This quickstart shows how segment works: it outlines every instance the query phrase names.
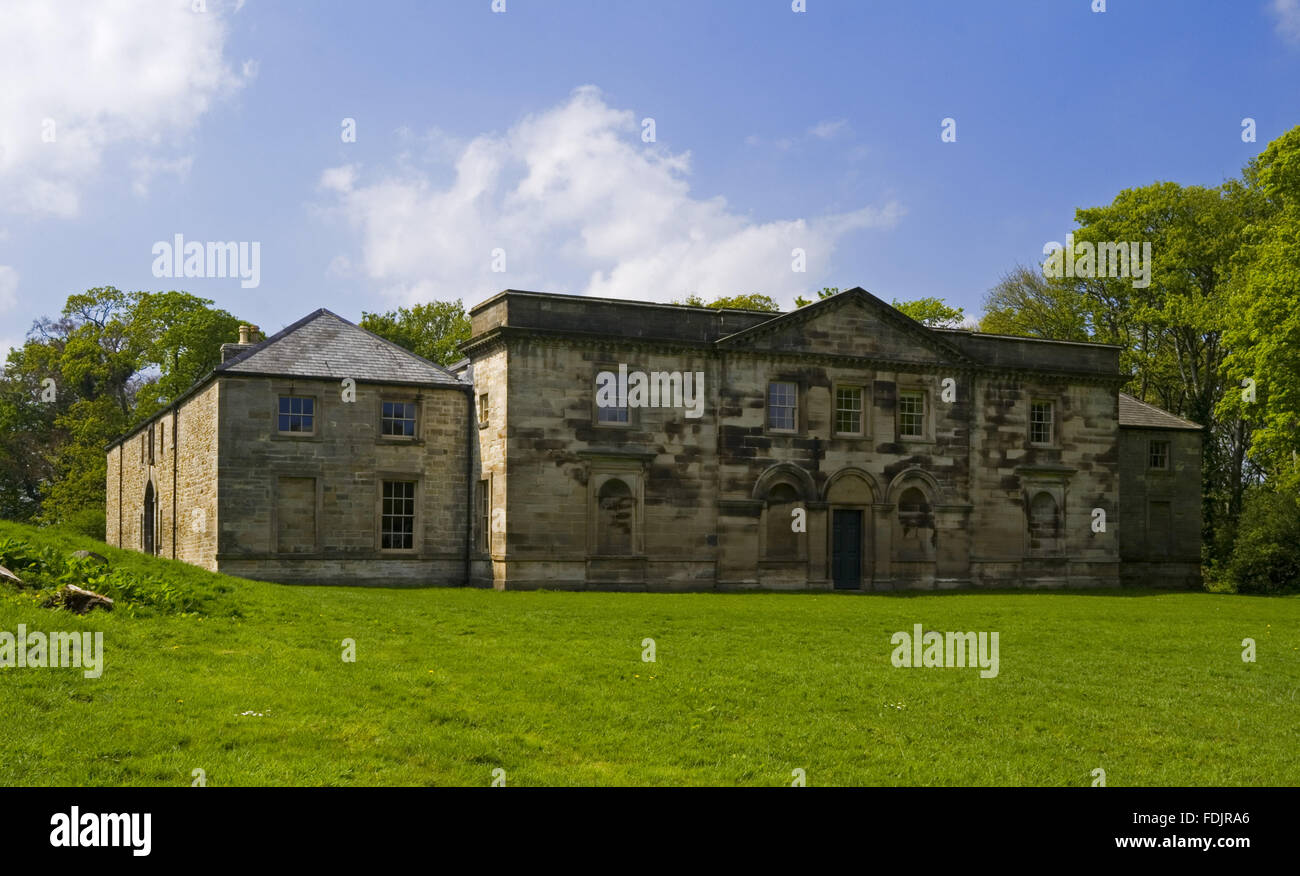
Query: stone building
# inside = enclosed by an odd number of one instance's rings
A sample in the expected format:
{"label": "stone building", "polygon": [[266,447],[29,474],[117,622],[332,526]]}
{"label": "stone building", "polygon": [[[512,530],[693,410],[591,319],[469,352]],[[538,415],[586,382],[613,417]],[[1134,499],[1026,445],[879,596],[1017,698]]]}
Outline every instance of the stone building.
{"label": "stone building", "polygon": [[883,590],[907,588],[1112,586],[1127,582],[1187,586],[1199,583],[1201,428],[1120,393],[1119,348],[927,328],[858,288],[783,315],[506,290],[473,308],[465,361],[447,372],[323,310],[264,341],[227,345],[223,364],[172,406],[110,447],[108,458],[108,541],[248,577],[317,583],[464,584],[502,588]]}
{"label": "stone building", "polygon": [[[505,587],[849,589],[1110,586],[1129,581],[1186,586],[1199,582],[1200,427],[1120,394],[1119,348],[927,328],[858,288],[783,315],[507,291],[474,307],[464,372],[478,398],[480,555],[491,559],[490,577],[477,565],[476,583]],[[600,397],[612,379],[620,391]]]}
{"label": "stone building", "polygon": [[239,576],[287,582],[403,584],[461,584],[466,580],[472,540],[468,515],[472,473],[466,448],[472,426],[470,388],[442,369],[326,311],[321,309],[257,344],[242,329],[240,343],[223,345],[221,364],[172,405],[113,444],[107,456],[107,542]]}

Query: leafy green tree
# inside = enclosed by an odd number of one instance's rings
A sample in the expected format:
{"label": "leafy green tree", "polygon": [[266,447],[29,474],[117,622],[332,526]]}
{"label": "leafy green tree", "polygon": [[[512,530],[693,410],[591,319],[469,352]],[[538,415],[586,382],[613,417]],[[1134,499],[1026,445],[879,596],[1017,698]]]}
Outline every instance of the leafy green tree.
{"label": "leafy green tree", "polygon": [[682,300],[672,303],[717,309],[736,309],[780,313],[780,307],[774,299],[767,295],[756,293],[744,294],[732,296],[720,296],[707,303],[696,293],[692,293]]}
{"label": "leafy green tree", "polygon": [[987,295],[984,304],[984,314],[979,323],[980,332],[1049,339],[1079,341],[1089,340],[1089,322],[1086,299],[1070,285],[1046,278],[1040,270],[1020,265],[1003,276]]}
{"label": "leafy green tree", "polygon": [[[837,287],[824,287],[817,292],[818,300],[823,300],[839,293],[840,289]],[[814,302],[806,298],[802,296],[796,296],[795,301],[796,307],[803,307]]]}
{"label": "leafy green tree", "polygon": [[935,297],[924,297],[911,301],[903,302],[896,300],[891,301],[892,306],[909,317],[929,327],[958,327],[965,321],[964,311],[961,307],[954,308],[947,305],[944,299]]}
{"label": "leafy green tree", "polygon": [[1251,456],[1266,473],[1286,470],[1300,449],[1300,168],[1300,126],[1270,144],[1247,168],[1244,177],[1263,205],[1243,234],[1244,241],[1234,260],[1224,334],[1228,390],[1219,403],[1217,413],[1221,418],[1239,417],[1251,425]]}
{"label": "leafy green tree", "polygon": [[220,346],[236,337],[241,321],[227,311],[213,308],[213,301],[177,291],[156,293],[141,293],[133,299],[130,314],[130,327],[135,345],[140,349],[144,365],[158,370],[157,379],[140,385],[137,390],[137,403],[133,418],[137,421],[149,417],[178,397],[220,363]]}
{"label": "leafy green tree", "polygon": [[430,361],[446,366],[454,363],[463,357],[459,349],[461,344],[469,340],[471,328],[469,318],[460,300],[452,302],[432,302],[399,308],[381,314],[363,312],[360,326]]}
{"label": "leafy green tree", "polygon": [[239,321],[224,311],[211,309],[211,301],[182,293],[124,293],[110,286],[70,295],[58,317],[37,320],[22,348],[10,352],[0,383],[0,479],[0,513],[17,518],[71,524],[102,538],[105,494],[105,446],[134,423],[153,415],[219,362],[219,345],[233,336]]}

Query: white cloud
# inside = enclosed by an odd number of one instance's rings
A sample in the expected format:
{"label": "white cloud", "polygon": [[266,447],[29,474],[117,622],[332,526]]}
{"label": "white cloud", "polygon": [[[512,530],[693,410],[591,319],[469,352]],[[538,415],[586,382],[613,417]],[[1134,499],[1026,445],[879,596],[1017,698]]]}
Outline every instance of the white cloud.
{"label": "white cloud", "polygon": [[[362,183],[356,166],[333,167],[322,174],[320,187],[336,196],[335,211],[359,233],[361,273],[393,295],[409,301],[460,297],[471,301],[507,287],[665,301],[696,293],[705,297],[762,291],[786,303],[819,285],[838,241],[857,229],[892,227],[904,211],[894,202],[821,217],[759,222],[731,210],[723,197],[695,198],[689,188],[690,155],[642,143],[635,114],[609,106],[595,87],[578,88],[565,103],[526,118],[503,135],[482,135],[462,146],[449,185],[436,187],[425,173],[405,165],[387,176]],[[808,273],[791,271],[792,249],[807,251]],[[493,249],[505,250],[507,273],[492,272]]]}
{"label": "white cloud", "polygon": [[1291,41],[1300,42],[1300,0],[1271,0],[1271,11],[1277,20],[1276,29],[1282,36]]}
{"label": "white cloud", "polygon": [[812,136],[822,139],[830,139],[847,127],[847,122],[843,119],[830,120],[823,121],[809,129],[808,133]]}
{"label": "white cloud", "polygon": [[152,180],[157,176],[166,174],[175,176],[179,180],[187,179],[193,164],[193,156],[186,156],[170,160],[143,156],[132,160],[131,165],[135,173],[132,183],[133,193],[139,197],[147,197]]}
{"label": "white cloud", "polygon": [[190,0],[98,0],[92,3],[50,4],[44,0],[7,0],[0,35],[0,174],[6,209],[36,215],[74,216],[79,212],[81,188],[97,174],[106,149],[123,143],[136,149],[141,160],[167,162],[166,148],[190,132],[215,100],[244,84],[223,56],[227,35],[222,3],[208,2],[205,12],[194,12]]}
{"label": "white cloud", "polygon": [[19,279],[19,275],[12,267],[5,265],[0,265],[0,313],[11,310],[17,302],[17,291]]}

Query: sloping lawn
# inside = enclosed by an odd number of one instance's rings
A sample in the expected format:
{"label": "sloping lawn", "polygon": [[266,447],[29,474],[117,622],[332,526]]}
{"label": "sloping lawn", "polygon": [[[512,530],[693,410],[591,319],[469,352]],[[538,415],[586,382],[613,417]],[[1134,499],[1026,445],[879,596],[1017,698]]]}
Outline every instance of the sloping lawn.
{"label": "sloping lawn", "polygon": [[[78,668],[0,668],[0,785],[186,785],[201,768],[209,785],[488,785],[499,767],[509,785],[781,785],[802,768],[810,785],[1089,785],[1100,766],[1109,785],[1300,785],[1300,598],[1255,598],[1199,593],[981,593],[859,596],[828,594],[628,594],[291,587],[227,578],[50,530],[0,523],[0,536],[100,552],[114,565],[166,578],[194,595],[192,614],[121,610],[77,617],[0,586],[0,631],[104,631],[103,676],[86,679]],[[985,680],[976,669],[894,668],[890,636],[920,623],[926,630],[999,632],[999,675]],[[1257,642],[1257,663],[1243,663],[1241,642],[1249,636]],[[343,662],[343,639],[355,639],[356,662]],[[645,638],[654,639],[657,662],[642,662]]]}

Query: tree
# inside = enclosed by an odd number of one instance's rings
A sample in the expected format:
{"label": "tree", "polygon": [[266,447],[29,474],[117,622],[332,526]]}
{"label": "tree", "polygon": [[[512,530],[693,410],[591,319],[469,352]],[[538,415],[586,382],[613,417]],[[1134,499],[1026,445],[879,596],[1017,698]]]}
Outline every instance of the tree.
{"label": "tree", "polygon": [[[823,300],[839,293],[840,289],[837,287],[824,287],[817,292],[818,300]],[[796,296],[795,301],[796,307],[803,307],[814,302],[806,298],[802,296]]]}
{"label": "tree", "polygon": [[1066,283],[1055,282],[1044,276],[1040,270],[1019,265],[1004,275],[988,293],[984,303],[984,314],[979,323],[980,332],[1060,340],[1083,341],[1089,340],[1087,305],[1083,296]]}
{"label": "tree", "polygon": [[102,539],[105,493],[105,446],[135,423],[149,417],[173,400],[218,362],[220,343],[232,337],[240,321],[224,311],[211,309],[211,301],[180,292],[126,294],[110,286],[70,295],[59,317],[38,319],[22,347],[10,352],[0,385],[0,513],[16,518],[71,524]]}
{"label": "tree", "polygon": [[891,301],[892,306],[909,317],[929,327],[955,327],[961,325],[965,318],[964,309],[949,307],[943,299],[935,297],[923,297],[912,301],[902,302],[895,300]]}
{"label": "tree", "polygon": [[468,316],[460,300],[452,302],[432,302],[399,308],[382,314],[363,312],[360,326],[428,360],[444,366],[450,365],[461,359],[460,345],[469,340],[471,328]]}
{"label": "tree", "polygon": [[718,309],[736,309],[780,313],[780,307],[774,299],[767,295],[757,293],[753,293],[730,296],[720,296],[707,304],[697,293],[692,293],[682,300],[673,303],[685,305]]}

